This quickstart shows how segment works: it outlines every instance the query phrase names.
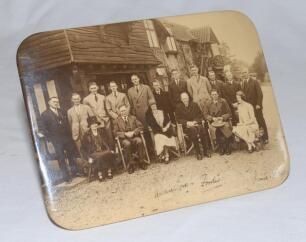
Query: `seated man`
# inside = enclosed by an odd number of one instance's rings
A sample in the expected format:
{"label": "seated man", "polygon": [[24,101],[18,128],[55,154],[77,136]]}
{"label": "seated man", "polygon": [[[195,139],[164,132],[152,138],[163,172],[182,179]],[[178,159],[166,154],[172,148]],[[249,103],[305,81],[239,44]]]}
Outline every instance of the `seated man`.
{"label": "seated man", "polygon": [[135,163],[132,157],[132,153],[137,150],[138,156],[139,167],[144,170],[147,169],[147,165],[144,161],[144,145],[140,136],[140,131],[144,128],[140,121],[137,120],[135,116],[129,114],[128,108],[123,104],[119,109],[119,114],[118,118],[114,121],[114,133],[121,141],[123,148],[126,150],[125,155],[129,174],[133,173],[135,169]]}
{"label": "seated man", "polygon": [[182,124],[184,132],[188,135],[194,144],[196,149],[197,157],[198,161],[202,159],[202,156],[200,146],[199,137],[203,147],[204,156],[210,157],[207,148],[207,138],[206,140],[207,132],[202,125],[202,115],[201,111],[199,107],[196,103],[190,101],[187,93],[183,92],[181,95],[181,103],[177,105],[175,114],[177,119],[178,123]]}
{"label": "seated man", "polygon": [[230,128],[229,120],[231,116],[231,111],[225,99],[219,97],[217,90],[213,89],[211,92],[211,100],[207,102],[205,113],[205,117],[211,124],[210,129],[219,147],[220,156],[225,154],[230,155],[231,153],[230,142],[232,135],[231,126]]}
{"label": "seated man", "polygon": [[109,145],[105,142],[104,138],[106,137],[104,128],[99,128],[100,123],[95,116],[87,118],[88,127],[89,129],[82,138],[81,150],[84,158],[88,160],[91,165],[92,162],[97,171],[98,178],[100,182],[104,179],[105,175],[109,179],[113,178],[112,173],[112,169],[115,163],[115,157],[114,153],[110,150]]}

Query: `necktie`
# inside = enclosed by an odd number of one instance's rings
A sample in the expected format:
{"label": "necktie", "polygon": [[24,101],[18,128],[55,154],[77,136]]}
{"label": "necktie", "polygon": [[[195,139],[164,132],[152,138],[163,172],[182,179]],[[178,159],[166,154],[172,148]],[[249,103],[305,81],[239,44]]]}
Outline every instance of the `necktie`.
{"label": "necktie", "polygon": [[95,101],[98,102],[98,98],[97,94],[93,94],[95,95]]}

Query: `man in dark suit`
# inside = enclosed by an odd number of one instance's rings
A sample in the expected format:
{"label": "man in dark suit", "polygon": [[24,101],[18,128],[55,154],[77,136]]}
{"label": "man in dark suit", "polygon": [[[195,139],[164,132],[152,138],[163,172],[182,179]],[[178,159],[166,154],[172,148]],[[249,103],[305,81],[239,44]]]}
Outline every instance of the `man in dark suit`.
{"label": "man in dark suit", "polygon": [[138,160],[140,168],[144,170],[147,169],[147,165],[144,161],[144,145],[140,136],[140,131],[144,128],[141,122],[137,120],[135,116],[129,114],[128,108],[123,104],[119,109],[119,114],[118,118],[114,121],[114,131],[115,135],[119,138],[125,151],[125,155],[127,163],[129,174],[133,173],[135,169],[135,163],[132,157],[132,151],[136,151],[138,155]]}
{"label": "man in dark suit", "polygon": [[204,156],[210,157],[207,147],[208,147],[207,142],[207,132],[202,124],[202,119],[203,119],[201,110],[197,104],[189,100],[189,97],[187,93],[183,92],[181,95],[181,103],[177,105],[175,113],[176,114],[177,122],[183,126],[184,131],[192,141],[195,146],[198,161],[202,159],[199,138],[202,144]]}
{"label": "man in dark suit", "polygon": [[175,124],[176,121],[175,120],[174,111],[172,105],[172,103],[168,94],[162,90],[161,86],[158,80],[156,80],[152,82],[153,88],[153,94],[156,102],[156,106],[158,108],[156,109],[163,110],[166,115],[168,115],[172,123]]}
{"label": "man in dark suit", "polygon": [[216,75],[214,71],[213,70],[209,70],[208,73],[208,79],[210,82],[212,89],[217,90],[219,97],[223,98],[223,93],[224,83],[216,78]]}
{"label": "man in dark suit", "polygon": [[128,98],[130,102],[131,107],[131,111],[137,118],[145,127],[146,129],[146,120],[145,115],[147,111],[150,106],[155,105],[155,101],[154,96],[149,86],[141,83],[139,78],[138,75],[134,74],[131,76],[131,80],[133,84],[133,87],[129,88],[128,91]]}
{"label": "man in dark suit", "polygon": [[223,97],[227,102],[231,110],[232,122],[233,125],[235,126],[238,122],[238,117],[236,111],[236,107],[235,109],[234,105],[237,101],[236,98],[236,94],[241,88],[240,84],[235,80],[234,79],[232,74],[230,71],[226,71],[228,72],[225,72],[225,81],[223,91]]}
{"label": "man in dark suit", "polygon": [[256,79],[249,77],[249,73],[247,68],[244,68],[241,73],[242,79],[242,84],[241,82],[242,90],[246,97],[246,101],[250,103],[254,108],[256,119],[260,128],[262,128],[264,132],[263,137],[265,143],[268,143],[268,133],[266,124],[265,120],[263,116],[263,111],[262,113],[263,107],[262,105],[263,101],[263,95],[260,84],[259,83]]}
{"label": "man in dark suit", "polygon": [[169,95],[171,102],[173,108],[175,109],[177,105],[181,102],[180,100],[180,96],[183,92],[187,93],[187,84],[186,80],[182,79],[178,70],[177,69],[173,69],[171,72],[171,77],[172,79],[169,84]]}
{"label": "man in dark suit", "polygon": [[69,127],[67,118],[65,114],[59,107],[59,101],[57,97],[51,97],[48,102],[49,108],[42,113],[41,118],[42,132],[46,139],[51,142],[54,147],[55,152],[63,177],[66,182],[70,182],[71,179],[65,159],[67,156],[73,177],[77,173],[77,169],[74,157],[75,150],[73,144],[71,133]]}

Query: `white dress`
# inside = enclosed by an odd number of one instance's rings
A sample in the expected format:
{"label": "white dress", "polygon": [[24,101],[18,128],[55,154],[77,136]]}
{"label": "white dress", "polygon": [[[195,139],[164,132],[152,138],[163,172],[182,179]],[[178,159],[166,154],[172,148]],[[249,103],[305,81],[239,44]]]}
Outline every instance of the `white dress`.
{"label": "white dress", "polygon": [[[158,134],[154,134],[155,148],[157,155],[160,155],[163,151],[165,146],[170,147],[176,147],[176,145],[175,136],[169,137],[163,134],[157,133]],[[163,127],[164,117],[163,113],[162,111],[158,111],[154,114],[153,115],[157,123],[160,127]],[[170,129],[170,122],[167,126],[169,125],[168,129],[169,127]]]}
{"label": "white dress", "polygon": [[252,105],[246,102],[242,102],[241,104],[238,104],[238,110],[239,122],[236,127],[235,125],[233,128],[233,133],[248,143],[252,143],[254,142],[256,137],[256,133],[257,133],[259,128],[255,117],[254,110]]}

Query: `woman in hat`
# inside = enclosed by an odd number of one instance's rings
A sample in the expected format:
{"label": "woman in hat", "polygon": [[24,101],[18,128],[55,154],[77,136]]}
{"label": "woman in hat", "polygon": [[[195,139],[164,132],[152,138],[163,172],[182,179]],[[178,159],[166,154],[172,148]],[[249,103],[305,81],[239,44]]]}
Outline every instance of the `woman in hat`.
{"label": "woman in hat", "polygon": [[233,127],[233,133],[238,137],[245,141],[248,146],[248,150],[251,154],[252,153],[256,147],[255,142],[254,144],[256,137],[256,132],[257,134],[259,128],[255,116],[253,106],[249,103],[245,101],[246,99],[244,94],[241,90],[236,93],[237,105],[236,103],[238,113],[239,121],[236,126]]}
{"label": "woman in hat", "polygon": [[112,172],[112,168],[115,162],[115,155],[110,149],[108,145],[104,140],[103,137],[106,137],[103,128],[98,128],[100,123],[95,116],[89,117],[87,119],[89,130],[85,134],[82,139],[82,144],[81,149],[85,159],[87,159],[89,163],[93,164],[97,172],[98,178],[100,182],[106,177],[110,179],[113,177]]}
{"label": "woman in hat", "polygon": [[168,164],[170,160],[169,159],[169,150],[167,149],[171,148],[169,147],[176,148],[176,140],[175,140],[173,128],[171,124],[170,116],[162,110],[161,109],[157,109],[156,105],[153,105],[147,110],[146,115],[146,121],[148,125],[152,130],[154,135],[155,150],[157,155],[160,159],[164,161],[165,164]]}

